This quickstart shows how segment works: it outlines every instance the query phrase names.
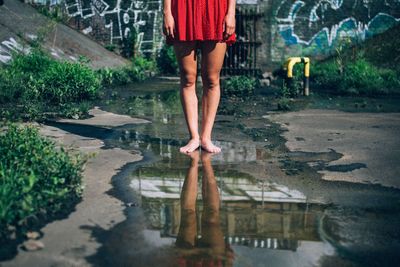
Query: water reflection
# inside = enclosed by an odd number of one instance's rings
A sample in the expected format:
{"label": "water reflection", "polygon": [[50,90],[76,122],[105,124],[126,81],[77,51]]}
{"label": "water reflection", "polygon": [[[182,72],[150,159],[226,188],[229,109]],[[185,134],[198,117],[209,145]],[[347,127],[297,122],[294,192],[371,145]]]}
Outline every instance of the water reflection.
{"label": "water reflection", "polygon": [[[141,196],[141,203],[146,219],[146,237],[152,232],[151,243],[164,244],[167,239],[174,248],[177,261],[174,266],[206,266],[211,264],[223,266],[250,266],[264,261],[267,254],[274,259],[270,266],[282,266],[279,262],[289,256],[294,259],[284,266],[295,266],[298,260],[304,263],[297,266],[311,266],[324,255],[332,253],[331,247],[327,246],[319,237],[319,224],[326,207],[320,204],[308,202],[306,197],[300,192],[266,180],[259,181],[250,175],[231,170],[219,160],[218,155],[212,155],[196,151],[189,156],[172,151],[171,155],[151,164],[142,166],[134,172],[129,185]],[[160,150],[166,151],[164,144]]]}
{"label": "water reflection", "polygon": [[[202,203],[202,210],[196,203],[198,192],[198,184],[199,151],[197,150],[190,154],[191,162],[182,188],[181,197],[181,214],[179,230],[176,241],[176,246],[180,248],[179,265],[182,266],[233,266],[233,251],[228,243],[225,242],[220,220],[220,199],[217,184],[211,162],[211,158],[212,154],[205,152],[201,153],[202,173],[201,181]],[[200,221],[199,227],[196,223]]]}

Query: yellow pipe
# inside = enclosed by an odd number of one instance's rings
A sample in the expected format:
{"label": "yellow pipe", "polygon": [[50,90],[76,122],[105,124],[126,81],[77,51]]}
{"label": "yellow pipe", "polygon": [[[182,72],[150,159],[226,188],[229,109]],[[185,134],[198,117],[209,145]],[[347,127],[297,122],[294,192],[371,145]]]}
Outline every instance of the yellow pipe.
{"label": "yellow pipe", "polygon": [[309,94],[309,86],[310,66],[310,58],[306,57],[290,57],[285,63],[284,68],[287,72],[287,78],[292,80],[293,76],[293,69],[296,63],[303,63],[304,65],[304,95],[308,96]]}
{"label": "yellow pipe", "polygon": [[291,57],[286,61],[285,68],[287,71],[287,78],[293,78],[293,71],[294,65],[301,62],[301,58],[299,57]]}

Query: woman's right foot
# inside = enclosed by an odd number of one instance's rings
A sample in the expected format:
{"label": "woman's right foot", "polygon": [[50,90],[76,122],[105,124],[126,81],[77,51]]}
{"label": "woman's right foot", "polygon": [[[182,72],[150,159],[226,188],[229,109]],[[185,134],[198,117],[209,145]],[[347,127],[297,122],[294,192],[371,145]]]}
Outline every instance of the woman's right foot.
{"label": "woman's right foot", "polygon": [[201,141],[201,148],[206,151],[212,153],[219,153],[221,152],[221,148],[213,144],[211,140],[207,139]]}
{"label": "woman's right foot", "polygon": [[200,140],[198,139],[191,139],[188,143],[188,144],[182,147],[180,147],[180,152],[183,153],[190,153],[199,148],[200,144]]}

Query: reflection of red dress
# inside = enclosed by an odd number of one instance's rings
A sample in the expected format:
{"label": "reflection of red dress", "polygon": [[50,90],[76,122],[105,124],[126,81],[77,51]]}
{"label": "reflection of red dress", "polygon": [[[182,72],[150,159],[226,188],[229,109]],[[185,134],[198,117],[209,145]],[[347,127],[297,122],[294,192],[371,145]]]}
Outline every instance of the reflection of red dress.
{"label": "reflection of red dress", "polygon": [[171,46],[175,40],[181,41],[200,40],[214,40],[223,41],[230,45],[232,45],[236,40],[236,33],[230,35],[227,39],[223,39],[223,21],[228,9],[228,0],[171,0],[171,13],[174,18],[175,26],[174,39],[170,35],[166,36],[166,43]]}

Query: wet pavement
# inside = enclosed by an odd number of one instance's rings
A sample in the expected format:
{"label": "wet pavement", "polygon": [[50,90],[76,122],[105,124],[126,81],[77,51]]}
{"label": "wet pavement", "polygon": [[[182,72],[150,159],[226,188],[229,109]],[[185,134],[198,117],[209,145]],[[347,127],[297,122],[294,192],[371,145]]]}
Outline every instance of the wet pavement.
{"label": "wet pavement", "polygon": [[[118,99],[108,101],[102,108],[119,113],[125,113],[152,121],[152,124],[130,125],[115,128],[113,134],[106,139],[107,145],[142,151],[145,159],[126,168],[113,178],[113,195],[127,203],[126,214],[127,220],[108,231],[94,230],[92,235],[103,244],[100,250],[88,260],[96,265],[107,266],[114,264],[121,266],[344,266],[395,266],[400,258],[400,232],[398,227],[400,222],[400,190],[378,184],[322,180],[320,170],[331,171],[328,164],[344,156],[332,149],[321,152],[289,151],[284,144],[285,140],[280,136],[285,132],[279,125],[262,116],[271,111],[271,106],[263,105],[262,98],[250,105],[259,107],[250,116],[246,116],[247,103],[243,103],[243,110],[236,110],[232,116],[224,108],[217,118],[214,134],[217,145],[222,147],[222,153],[211,156],[201,151],[190,156],[179,153],[178,148],[185,143],[187,136],[176,85],[172,85],[152,91],[129,93],[123,91],[123,106]],[[360,165],[350,165],[339,171],[344,173],[365,167]],[[227,104],[223,99],[221,105]]]}
{"label": "wet pavement", "polygon": [[98,225],[84,226],[86,231],[91,232],[91,240],[100,244],[95,254],[85,258],[90,265],[101,266],[397,266],[400,256],[400,190],[383,184],[340,180],[324,180],[322,172],[340,172],[344,174],[367,167],[355,164],[334,168],[329,164],[342,158],[343,154],[333,149],[322,149],[314,151],[290,150],[285,146],[286,140],[282,137],[287,130],[263,115],[271,114],[272,107],[263,95],[243,101],[232,108],[230,100],[223,99],[214,130],[215,143],[222,147],[222,153],[213,155],[200,151],[187,155],[179,153],[179,146],[185,144],[187,132],[181,108],[177,84],[172,82],[161,82],[140,86],[147,91],[140,91],[138,87],[113,89],[108,100],[96,104],[102,109],[120,114],[126,114],[152,122],[139,124],[127,124],[106,129],[64,122],[51,125],[75,134],[103,139],[105,147],[141,152],[144,160],[124,165],[112,179],[112,189],[106,193],[124,203],[125,220],[107,228]]}

